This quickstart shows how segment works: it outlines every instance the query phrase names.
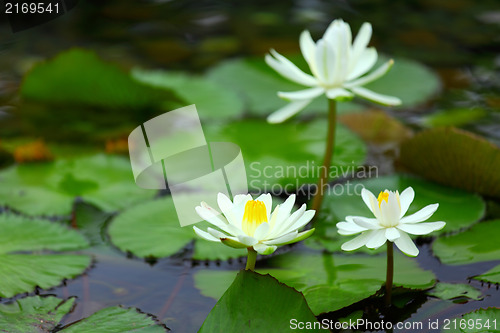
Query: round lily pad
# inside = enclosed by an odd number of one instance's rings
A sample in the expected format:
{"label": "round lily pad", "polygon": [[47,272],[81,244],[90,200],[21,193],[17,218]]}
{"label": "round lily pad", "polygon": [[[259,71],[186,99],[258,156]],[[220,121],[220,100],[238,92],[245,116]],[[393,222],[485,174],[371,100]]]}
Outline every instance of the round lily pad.
{"label": "round lily pad", "polygon": [[[223,125],[213,125],[205,126],[205,134],[208,141],[217,142],[231,142],[237,144],[241,149],[245,162],[249,190],[279,194],[284,191],[289,191],[308,183],[316,183],[320,173],[324,154],[327,123],[323,120],[317,120],[305,123],[288,122],[280,124],[270,124],[263,120],[245,120]],[[360,165],[364,162],[366,151],[366,146],[358,137],[340,124],[337,127],[333,165],[330,173],[332,180],[345,174],[350,175]]]}
{"label": "round lily pad", "polygon": [[[108,232],[114,245],[123,251],[128,251],[139,257],[167,257],[179,252],[194,241],[194,259],[205,260],[225,259],[238,257],[247,254],[244,250],[231,248],[220,243],[206,241],[198,237],[194,232],[192,226],[181,227],[171,197],[165,197],[157,200],[139,204],[124,211],[113,220],[108,228]],[[209,225],[206,221],[196,225],[204,230]]]}
{"label": "round lily pad", "polygon": [[0,172],[0,181],[3,185],[0,189],[0,204],[9,206],[24,213],[35,215],[68,215],[71,211],[74,200],[77,196],[107,211],[114,211],[151,198],[155,195],[155,191],[141,189],[135,184],[129,160],[123,157],[99,154],[91,156],[69,159],[62,159],[51,163],[31,164],[13,166]]}
{"label": "round lily pad", "polygon": [[[39,252],[44,250],[55,251],[68,251],[80,249],[87,247],[88,243],[83,236],[76,232],[58,224],[42,220],[33,220],[18,216],[2,214],[0,218],[0,230],[2,230],[2,242],[0,242],[0,289],[0,297],[11,297],[20,293],[33,291],[36,286],[46,289],[56,286],[64,279],[70,279],[82,273],[90,265],[91,259],[88,255],[64,254],[40,254]],[[16,253],[21,251],[26,253]]]}

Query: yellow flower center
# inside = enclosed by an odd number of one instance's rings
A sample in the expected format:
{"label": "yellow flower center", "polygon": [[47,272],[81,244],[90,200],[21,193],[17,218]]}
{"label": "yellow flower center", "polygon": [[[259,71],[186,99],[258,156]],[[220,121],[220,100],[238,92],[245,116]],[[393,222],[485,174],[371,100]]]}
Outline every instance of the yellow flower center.
{"label": "yellow flower center", "polygon": [[390,192],[380,192],[379,197],[378,195],[378,200],[379,208],[380,208],[382,201],[386,201],[386,203],[388,203],[389,193]]}
{"label": "yellow flower center", "polygon": [[253,236],[258,226],[265,222],[268,222],[267,217],[267,213],[265,204],[261,201],[255,200],[251,200],[246,203],[245,208],[242,224],[242,229],[248,236]]}

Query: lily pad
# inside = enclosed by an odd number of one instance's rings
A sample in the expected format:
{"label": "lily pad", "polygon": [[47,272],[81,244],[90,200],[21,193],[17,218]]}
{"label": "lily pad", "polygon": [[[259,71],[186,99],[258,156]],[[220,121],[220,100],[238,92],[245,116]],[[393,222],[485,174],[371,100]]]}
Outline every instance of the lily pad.
{"label": "lily pad", "polygon": [[58,325],[61,320],[72,308],[76,298],[71,298],[67,300],[63,300],[53,296],[42,297],[38,296],[34,296],[16,300],[10,303],[0,304],[0,327],[3,332],[31,333],[34,332],[51,332]]}
{"label": "lily pad", "polygon": [[500,284],[500,265],[497,265],[490,270],[482,274],[475,277],[473,278],[484,282],[495,283]]}
{"label": "lily pad", "polygon": [[430,290],[427,294],[444,300],[465,299],[479,300],[483,299],[481,291],[468,284],[439,283],[437,283],[434,289]]}
{"label": "lily pad", "polygon": [[489,141],[466,131],[454,128],[437,128],[421,132],[401,145],[400,161],[403,165],[413,172],[436,182],[489,196],[500,197],[500,174],[498,170],[500,166],[500,149]]}
{"label": "lily pad", "polygon": [[483,118],[487,115],[487,111],[483,109],[477,108],[468,109],[468,108],[455,109],[440,111],[429,115],[423,118],[423,124],[429,127],[455,126],[460,127],[477,121]]}
{"label": "lily pad", "polygon": [[[33,291],[36,286],[46,289],[56,286],[64,279],[70,279],[82,273],[90,264],[91,258],[85,255],[65,254],[39,254],[41,250],[58,251],[67,251],[85,248],[88,244],[84,237],[77,232],[52,222],[41,220],[33,220],[18,216],[2,214],[0,218],[0,228],[3,240],[0,245],[0,292],[0,297],[8,298],[20,293]],[[22,250],[23,254],[16,254]],[[33,255],[29,252],[38,252]]]}
{"label": "lily pad", "polygon": [[[373,295],[382,287],[385,281],[386,257],[382,256],[338,255],[302,253],[289,253],[284,255],[273,257],[267,262],[272,269],[257,269],[261,273],[267,273],[275,277],[280,281],[302,292],[315,315],[337,310],[360,301]],[[394,285],[410,289],[425,289],[432,288],[435,283],[435,278],[432,272],[420,269],[415,261],[398,254],[395,258],[395,270]],[[219,298],[237,273],[233,271],[215,271],[201,270],[194,275],[195,285],[204,296]]]}
{"label": "lily pad", "polygon": [[0,181],[3,185],[0,189],[0,204],[9,206],[24,213],[35,215],[68,215],[71,211],[74,200],[77,196],[107,211],[117,210],[151,198],[155,195],[155,191],[141,189],[135,184],[129,161],[123,157],[99,154],[91,156],[71,159],[63,159],[50,163],[13,166],[0,172]]}
{"label": "lily pad", "polygon": [[99,332],[122,333],[132,332],[153,333],[160,333],[168,331],[163,325],[159,324],[152,318],[148,315],[140,312],[134,308],[124,308],[120,306],[116,306],[103,309],[82,320],[65,327],[59,332],[64,333],[89,333],[96,332],[97,328]]}
{"label": "lily pad", "polygon": [[[194,241],[194,259],[207,260],[235,258],[247,254],[244,250],[234,249],[219,243],[205,241],[196,236],[191,226],[181,227],[179,223],[173,202],[171,197],[165,197],[160,199],[140,204],[124,211],[113,220],[108,228],[108,232],[114,245],[123,251],[128,251],[139,257],[167,257],[179,252]],[[206,222],[197,224],[201,229],[206,229]]]}
{"label": "lily pad", "polygon": [[[302,294],[279,282],[270,275],[265,276],[249,271],[241,271],[228,289],[209,314],[198,333],[223,332],[284,332],[293,329],[293,323],[309,323],[310,327],[305,327],[307,332],[328,332],[322,329],[307,304]],[[276,309],[280,309],[277,317]]]}
{"label": "lily pad", "polygon": [[500,220],[492,220],[490,221],[482,222],[459,234],[447,237],[438,238],[433,244],[433,250],[435,255],[439,257],[440,261],[446,264],[455,265],[466,264],[484,261],[491,261],[500,259],[500,248],[498,245],[498,239],[491,235],[497,235],[500,231]]}
{"label": "lily pad", "polygon": [[[287,122],[282,124],[269,124],[264,120],[246,120],[231,123],[226,125],[215,125],[205,126],[205,133],[208,141],[217,142],[231,142],[240,146],[245,162],[249,190],[259,190],[276,194],[277,190],[291,190],[307,183],[316,183],[320,172],[323,159],[327,126],[326,121],[318,120],[306,123]],[[336,133],[335,152],[331,174],[331,178],[337,178],[345,173],[349,174],[365,161],[366,146],[357,136],[339,124]]]}
{"label": "lily pad", "polygon": [[182,72],[170,72],[158,70],[149,71],[145,70],[136,69],[132,71],[132,76],[138,81],[153,87],[162,88],[173,91],[179,96],[185,100],[187,104],[195,104],[198,112],[201,117],[207,119],[214,119],[219,118],[224,119],[241,115],[243,111],[243,103],[236,92],[227,89],[214,81],[208,80],[202,77],[192,76]]}
{"label": "lily pad", "polygon": [[[457,319],[456,325],[460,330],[460,332],[467,333],[496,333],[500,332],[500,323],[498,322],[500,317],[500,308],[488,308],[486,309],[480,309],[463,315],[461,319]],[[455,325],[452,320],[451,324],[453,329],[455,329]],[[446,332],[445,330],[442,331]]]}
{"label": "lily pad", "polygon": [[[9,332],[23,333],[42,332],[51,332],[57,327],[64,316],[72,310],[75,298],[64,300],[51,296],[34,296],[16,300],[10,303],[0,304],[0,326],[2,331]],[[117,306],[103,309],[95,313],[89,317],[66,326],[57,332],[67,333],[76,332],[81,333],[106,332],[112,333],[133,332],[156,333],[168,331],[163,325],[157,323],[154,319],[147,315],[139,312],[134,308],[124,308]]]}
{"label": "lily pad", "polygon": [[[432,183],[422,179],[406,175],[397,175],[387,176],[364,180],[352,181],[332,189],[332,193],[324,196],[323,211],[316,226],[317,230],[310,239],[306,241],[307,246],[318,247],[325,247],[330,251],[340,251],[341,244],[349,240],[349,237],[337,235],[336,222],[343,221],[347,215],[374,217],[363,201],[360,195],[362,188],[366,188],[376,195],[386,189],[402,192],[405,188],[412,186],[415,192],[415,198],[406,215],[412,214],[429,204],[439,203],[439,208],[428,221],[444,221],[448,224],[444,228],[431,234],[436,235],[457,231],[473,224],[480,220],[485,212],[485,203],[478,195]],[[369,253],[377,253],[364,247],[359,250]],[[376,169],[371,176],[376,177]]]}

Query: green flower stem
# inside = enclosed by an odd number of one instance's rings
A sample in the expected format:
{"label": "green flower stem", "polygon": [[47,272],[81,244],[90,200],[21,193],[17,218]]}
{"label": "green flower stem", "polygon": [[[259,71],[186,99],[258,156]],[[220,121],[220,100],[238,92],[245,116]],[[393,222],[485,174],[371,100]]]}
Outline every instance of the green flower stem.
{"label": "green flower stem", "polygon": [[252,248],[254,247],[249,247],[247,248],[248,252],[246,266],[246,268],[244,269],[254,271],[255,267],[256,260],[257,256],[257,252]]}
{"label": "green flower stem", "polygon": [[[319,213],[323,199],[324,193],[324,188],[328,181],[328,177],[335,146],[334,142],[335,140],[336,118],[336,101],[332,99],[329,99],[328,126],[328,131],[326,141],[326,145],[324,159],[323,164],[320,170],[320,176],[318,182],[317,188],[317,192],[313,200],[312,209]],[[317,212],[315,216],[318,216]]]}
{"label": "green flower stem", "polygon": [[393,242],[387,241],[387,265],[386,284],[386,288],[385,303],[388,308],[391,304],[392,288],[393,284],[394,266],[393,246]]}

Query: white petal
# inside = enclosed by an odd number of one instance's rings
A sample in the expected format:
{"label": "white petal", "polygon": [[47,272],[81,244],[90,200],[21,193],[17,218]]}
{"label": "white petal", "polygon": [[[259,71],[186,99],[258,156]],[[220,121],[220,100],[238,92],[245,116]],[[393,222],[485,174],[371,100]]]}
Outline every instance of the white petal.
{"label": "white petal", "polygon": [[400,232],[400,237],[394,242],[399,249],[404,253],[410,256],[414,257],[418,255],[419,251],[409,236],[404,232]]}
{"label": "white petal", "polygon": [[361,227],[368,229],[375,230],[382,228],[376,219],[370,219],[362,217],[353,217],[353,219],[354,223]]}
{"label": "white petal", "polygon": [[270,221],[270,215],[272,207],[272,198],[271,194],[267,193],[263,194],[262,194],[257,198],[255,200],[263,202],[266,208],[267,216],[268,221]]}
{"label": "white petal", "polygon": [[431,217],[438,208],[439,204],[435,203],[437,204],[432,204],[425,207],[413,214],[402,218],[400,222],[403,223],[418,223],[426,220]]}
{"label": "white petal", "polygon": [[252,198],[250,194],[238,194],[234,196],[233,200],[233,204],[236,205],[237,205],[244,201],[245,203],[250,200],[252,200]]}
{"label": "white petal", "polygon": [[376,93],[370,90],[363,87],[354,87],[350,89],[353,93],[371,101],[384,105],[392,106],[396,106],[401,104],[401,100],[399,98],[382,94]]}
{"label": "white petal", "polygon": [[386,235],[386,231],[385,229],[381,229],[379,230],[374,230],[369,233],[371,233],[370,238],[366,244],[366,247],[373,249],[379,248],[380,247],[385,244],[387,240]]}
{"label": "white petal", "polygon": [[330,70],[333,76],[333,73],[336,59],[334,54],[329,45],[323,40],[318,40],[316,48],[315,61],[317,68],[317,74],[318,80],[324,83],[331,84],[333,81],[333,77],[330,77]]}
{"label": "white petal", "polygon": [[312,100],[302,100],[300,101],[295,101],[288,104],[268,116],[267,121],[270,123],[280,123],[288,119],[296,114],[306,107]]}
{"label": "white petal", "polygon": [[407,187],[400,195],[400,201],[401,209],[400,218],[404,216],[408,210],[409,206],[410,206],[414,199],[415,193],[412,187]]}
{"label": "white petal", "polygon": [[235,235],[239,233],[239,229],[228,223],[227,220],[216,211],[205,203],[202,203],[202,206],[197,206],[195,209],[199,216],[210,223],[217,227],[223,231],[229,234]]}
{"label": "white petal", "polygon": [[295,222],[290,224],[282,233],[287,233],[292,231],[301,229],[303,227],[312,220],[316,212],[313,210],[308,210],[303,213]]}
{"label": "white petal", "polygon": [[357,249],[365,245],[368,241],[370,239],[371,231],[367,231],[365,232],[353,239],[343,244],[342,243],[341,249],[345,251],[352,251]]}
{"label": "white petal", "polygon": [[230,236],[223,233],[218,230],[208,227],[207,230],[208,233],[214,237],[218,239],[225,238],[229,238]]}
{"label": "white petal", "polygon": [[216,242],[220,242],[220,239],[215,237],[208,233],[204,231],[203,231],[195,226],[193,226],[193,228],[196,234],[202,238],[207,239],[205,240]]}
{"label": "white petal", "polygon": [[387,228],[386,231],[385,236],[387,239],[388,240],[392,242],[395,240],[400,237],[400,232],[395,228]]}
{"label": "white petal", "polygon": [[404,224],[400,224],[397,228],[401,230],[410,234],[417,235],[423,235],[428,234],[434,231],[442,229],[447,224],[444,222],[430,222],[426,223],[420,223],[412,224],[408,223]]}
{"label": "white petal", "polygon": [[387,200],[387,203],[385,200],[381,202],[381,212],[382,218],[385,222],[386,226],[394,226],[399,224],[400,216],[400,205],[396,193],[391,191]]}
{"label": "white petal", "polygon": [[353,95],[352,93],[344,89],[340,88],[333,88],[326,91],[326,95],[328,99],[335,99],[339,97],[352,97]]}
{"label": "white petal", "polygon": [[309,86],[313,86],[317,84],[317,80],[312,76],[305,73],[301,70],[294,64],[286,58],[278,53],[274,50],[270,50],[272,56],[268,54],[265,58],[266,63],[280,74],[286,78],[292,81],[302,85]]}
{"label": "white petal", "polygon": [[346,222],[340,222],[336,224],[336,226],[339,230],[338,231],[339,234],[344,235],[353,235],[365,231],[369,230],[354,223]]}
{"label": "white petal", "polygon": [[335,61],[333,65],[327,69],[329,72],[329,78],[328,83],[336,85],[342,84],[345,80],[348,69],[351,52],[352,32],[351,34],[350,26],[342,20],[335,20],[328,28],[325,33],[323,38],[329,47],[327,48],[327,52]]}
{"label": "white petal", "polygon": [[236,219],[234,215],[233,206],[233,202],[223,193],[219,193],[217,198],[217,202],[219,207],[224,215],[228,221],[228,222],[237,227],[241,226],[241,221],[236,221]]}
{"label": "white petal", "polygon": [[276,220],[277,225],[281,225],[289,216],[290,218],[291,209],[292,211],[296,199],[296,195],[292,194],[286,199],[284,203],[280,204],[280,208],[277,215],[277,222]]}
{"label": "white petal", "polygon": [[361,76],[370,70],[375,64],[378,58],[378,54],[375,48],[369,48],[362,51],[362,52],[357,59],[350,71],[346,77],[347,80],[352,80],[357,78]]}
{"label": "white petal", "polygon": [[375,214],[375,210],[373,204],[373,203],[377,201],[377,200],[374,194],[370,191],[365,188],[363,188],[361,192],[361,196],[366,206],[369,208],[371,212]]}
{"label": "white petal", "polygon": [[272,246],[274,245],[269,246],[261,243],[257,244],[256,244],[253,246],[254,250],[258,252],[259,254],[266,255],[272,254],[277,248],[277,246]]}
{"label": "white petal", "polygon": [[318,87],[313,87],[315,88],[311,88],[303,90],[292,92],[278,92],[278,96],[281,98],[294,101],[301,100],[309,99],[313,99],[319,96],[325,92],[324,88]]}
{"label": "white petal", "polygon": [[253,237],[258,241],[265,239],[269,231],[269,223],[261,223],[257,228],[254,233],[254,235]]}
{"label": "white petal", "polygon": [[376,80],[386,74],[392,67],[394,63],[395,62],[391,59],[374,71],[365,76],[364,76],[353,81],[348,82],[343,85],[348,88],[350,87],[361,86],[362,86]]}
{"label": "white petal", "polygon": [[248,247],[253,246],[258,242],[255,238],[247,235],[238,235],[237,238],[239,241],[240,242]]}
{"label": "white petal", "polygon": [[265,241],[262,243],[269,245],[278,245],[286,243],[296,238],[297,238],[298,234],[297,230],[292,232],[288,233],[281,236],[277,238],[271,240]]}
{"label": "white petal", "polygon": [[351,58],[355,63],[357,60],[367,47],[372,35],[372,27],[370,23],[366,22],[361,26],[361,27],[353,43],[352,47]]}
{"label": "white petal", "polygon": [[315,61],[316,44],[314,42],[309,32],[309,31],[306,30],[301,33],[300,38],[300,47],[302,54],[304,57],[310,68],[313,75],[317,76],[317,67]]}
{"label": "white petal", "polygon": [[[304,203],[300,208],[283,221],[283,219],[280,223],[276,222],[276,225],[268,237],[270,238],[274,238],[294,230],[299,229],[297,228],[293,229],[294,225],[298,224],[299,221],[305,214],[306,205]],[[305,218],[312,218],[309,213]],[[281,219],[285,217],[277,217]],[[280,212],[282,209],[280,206]],[[307,212],[313,212],[312,210]],[[277,215],[279,215],[279,211],[278,213]]]}

